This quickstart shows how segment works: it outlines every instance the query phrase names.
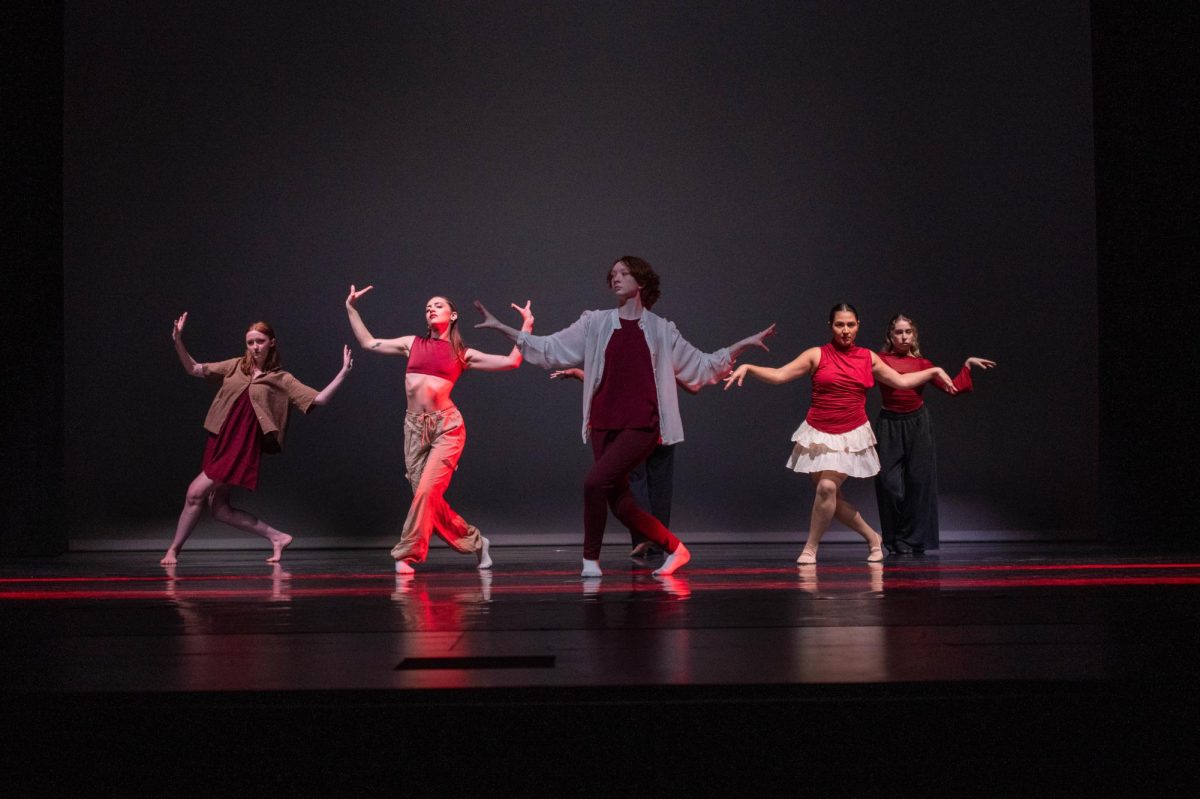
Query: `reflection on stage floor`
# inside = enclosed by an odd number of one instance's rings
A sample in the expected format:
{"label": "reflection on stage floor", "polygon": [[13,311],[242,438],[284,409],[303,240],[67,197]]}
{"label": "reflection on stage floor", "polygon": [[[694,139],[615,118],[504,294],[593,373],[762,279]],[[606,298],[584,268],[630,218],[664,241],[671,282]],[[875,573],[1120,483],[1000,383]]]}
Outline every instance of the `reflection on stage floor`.
{"label": "reflection on stage floor", "polygon": [[[438,547],[415,576],[396,577],[386,551],[290,551],[279,566],[262,563],[265,552],[189,552],[171,569],[157,565],[158,552],[93,553],[0,562],[0,694],[6,719],[0,745],[15,765],[4,775],[18,796],[79,794],[82,774],[97,796],[165,781],[230,796],[303,783],[306,795],[462,795],[487,785],[553,796],[794,794],[800,786],[857,798],[920,786],[922,795],[953,795],[1006,785],[1027,795],[1134,795],[1153,783],[1162,795],[1188,795],[1198,696],[1193,673],[1200,658],[1200,556],[1076,544],[949,545],[939,552],[867,564],[865,546],[826,545],[817,566],[795,566],[799,545],[697,545],[688,567],[668,579],[650,575],[657,562],[632,562],[610,544],[601,579],[580,579],[577,549],[497,546],[493,571],[477,573],[471,559]],[[45,752],[60,754],[68,768],[42,769]]]}
{"label": "reflection on stage floor", "polygon": [[542,547],[498,548],[493,571],[476,572],[470,560],[439,548],[417,575],[394,575],[386,552],[297,552],[276,565],[260,563],[256,553],[187,553],[178,566],[160,567],[151,553],[80,554],[45,560],[8,562],[0,566],[0,616],[8,643],[0,657],[0,674],[9,689],[109,691],[211,691],[321,689],[406,689],[523,686],[906,683],[1012,680],[1119,680],[1154,672],[1159,679],[1191,673],[1179,650],[1195,644],[1175,634],[1200,616],[1200,559],[1136,553],[1087,545],[958,545],[937,553],[867,564],[863,547],[828,545],[817,566],[795,566],[793,546],[699,546],[691,564],[675,576],[653,577],[655,561],[636,562],[609,555],[603,578],[579,578],[576,551]]}

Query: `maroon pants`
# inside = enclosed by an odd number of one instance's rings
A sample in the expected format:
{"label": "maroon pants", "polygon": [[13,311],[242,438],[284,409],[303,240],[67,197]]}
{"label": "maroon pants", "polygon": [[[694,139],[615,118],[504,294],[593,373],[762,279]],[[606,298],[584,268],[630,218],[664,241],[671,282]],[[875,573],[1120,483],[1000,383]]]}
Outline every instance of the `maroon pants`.
{"label": "maroon pants", "polygon": [[680,541],[658,520],[639,506],[630,490],[629,473],[647,458],[658,444],[659,436],[657,429],[630,429],[608,430],[593,429],[590,436],[595,460],[584,481],[584,559],[599,560],[609,507],[619,520],[631,530],[641,534],[668,552],[674,552]]}

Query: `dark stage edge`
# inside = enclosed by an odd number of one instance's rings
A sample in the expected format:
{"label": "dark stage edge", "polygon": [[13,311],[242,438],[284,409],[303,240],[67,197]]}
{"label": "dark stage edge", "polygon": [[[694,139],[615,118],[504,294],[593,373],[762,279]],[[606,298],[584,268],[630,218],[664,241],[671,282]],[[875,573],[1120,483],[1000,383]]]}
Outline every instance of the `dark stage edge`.
{"label": "dark stage edge", "polygon": [[250,553],[190,552],[175,570],[163,569],[146,553],[89,554],[0,562],[5,774],[8,795],[113,795],[114,790],[208,789],[226,795],[285,789],[303,795],[438,795],[505,791],[533,795],[800,793],[953,795],[1005,785],[1026,795],[1193,795],[1200,642],[1200,554],[1086,545],[951,545],[932,555],[890,558],[881,569],[864,563],[865,546],[828,545],[816,569],[793,565],[799,546],[701,546],[676,580],[657,580],[610,543],[599,585],[580,580],[574,548],[497,548],[491,579],[480,578],[468,558],[439,548],[415,579],[396,580],[385,552],[290,552],[277,570]]}

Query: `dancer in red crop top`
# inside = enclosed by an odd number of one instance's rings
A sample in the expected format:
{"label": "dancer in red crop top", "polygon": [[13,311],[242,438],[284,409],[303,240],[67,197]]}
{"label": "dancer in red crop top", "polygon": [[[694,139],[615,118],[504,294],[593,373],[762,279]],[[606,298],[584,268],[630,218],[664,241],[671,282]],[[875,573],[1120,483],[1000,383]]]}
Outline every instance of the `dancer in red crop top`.
{"label": "dancer in red crop top", "polygon": [[[461,415],[449,396],[457,380],[465,370],[498,371],[518,368],[523,358],[515,346],[508,355],[486,354],[465,346],[458,330],[458,312],[446,297],[434,296],[425,306],[427,333],[423,336],[408,335],[392,339],[375,339],[362,320],[355,303],[374,286],[358,290],[351,286],[345,304],[351,326],[361,346],[369,352],[408,356],[405,382],[407,401],[405,425],[405,469],[414,494],[398,544],[391,550],[397,574],[412,574],[413,564],[425,561],[431,536],[435,531],[459,552],[476,554],[479,570],[492,568],[488,541],[475,526],[469,524],[449,506],[444,497],[465,444],[466,432]],[[522,315],[522,330],[531,331],[534,321],[528,301],[524,307],[512,305]]]}
{"label": "dancer in red crop top", "polygon": [[[924,386],[913,389],[896,389],[881,385],[882,405],[875,427],[881,467],[874,480],[884,546],[892,554],[918,553],[939,547],[936,458],[931,417],[920,394]],[[934,364],[921,355],[917,326],[909,317],[897,313],[889,322],[883,350],[877,354],[883,362],[902,374],[928,369]],[[972,392],[971,367],[976,366],[985,370],[996,366],[995,361],[970,356],[952,382],[958,393]]]}
{"label": "dancer in red crop top", "polygon": [[903,375],[890,367],[876,354],[853,343],[860,325],[856,309],[844,302],[831,309],[829,320],[833,339],[824,346],[807,349],[789,364],[775,368],[744,364],[736,368],[725,380],[727,390],[733,384],[741,386],[748,375],[775,386],[812,374],[812,401],[806,419],[792,437],[795,445],[787,466],[795,471],[809,473],[816,490],[808,538],[796,563],[815,564],[819,542],[834,517],[863,537],[869,545],[868,561],[877,562],[884,558],[882,539],[843,496],[840,488],[847,477],[871,477],[879,471],[879,461],[874,446],[876,441],[865,411],[866,391],[877,381],[893,388],[912,389],[937,376],[954,392],[949,376],[941,368],[933,367]]}

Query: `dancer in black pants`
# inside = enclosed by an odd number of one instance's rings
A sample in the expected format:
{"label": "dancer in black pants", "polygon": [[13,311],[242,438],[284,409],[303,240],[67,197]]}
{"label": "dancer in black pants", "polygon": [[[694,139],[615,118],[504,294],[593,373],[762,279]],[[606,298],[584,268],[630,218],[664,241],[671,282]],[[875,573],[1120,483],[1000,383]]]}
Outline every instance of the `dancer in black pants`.
{"label": "dancer in black pants", "polygon": [[[880,460],[880,471],[874,479],[884,546],[892,554],[918,553],[939,547],[939,531],[937,497],[936,453],[931,417],[921,395],[924,385],[914,389],[896,389],[881,383],[882,408],[874,426],[877,439],[876,449]],[[877,354],[885,363],[901,374],[924,370],[935,365],[921,355],[917,326],[904,314],[896,314],[889,323],[884,348]],[[972,392],[971,368],[991,369],[996,363],[988,359],[969,357],[952,382],[958,393]],[[936,381],[931,381],[941,390],[952,393]]]}

